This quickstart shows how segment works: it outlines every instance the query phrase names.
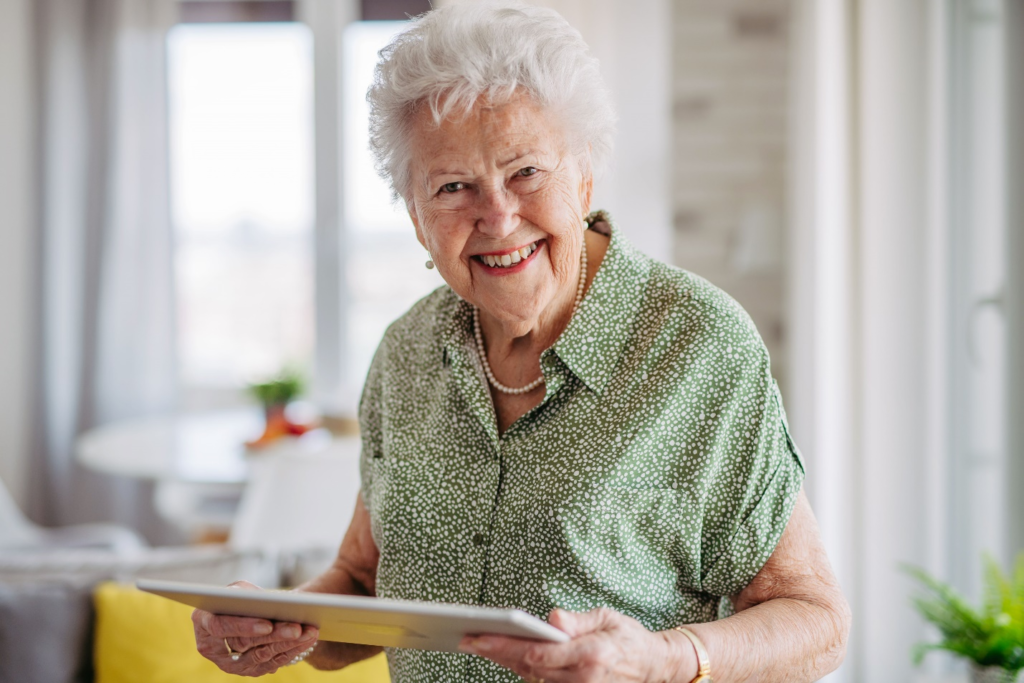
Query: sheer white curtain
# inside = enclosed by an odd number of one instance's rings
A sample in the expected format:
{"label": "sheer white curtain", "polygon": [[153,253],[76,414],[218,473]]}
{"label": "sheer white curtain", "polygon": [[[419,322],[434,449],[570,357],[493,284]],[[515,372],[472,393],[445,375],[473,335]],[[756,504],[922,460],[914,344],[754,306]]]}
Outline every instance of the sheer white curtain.
{"label": "sheer white curtain", "polygon": [[[1009,332],[1007,346],[1010,350],[1007,383],[1008,393],[1007,402],[1009,415],[1019,416],[1024,414],[1024,316],[1024,268],[1019,267],[1024,260],[1024,193],[1016,191],[1008,193],[1006,308]],[[1024,3],[1009,1],[1006,5],[1007,77],[1007,121],[1016,122],[1024,119],[1024,16]],[[1009,422],[1008,447],[1010,469],[1007,476],[1006,493],[1009,550],[1024,550],[1024,501],[1019,493],[1024,486],[1024,421],[1016,419]],[[1024,129],[1019,125],[1009,125],[1007,179],[1019,187],[1020,179],[1024,177]]]}
{"label": "sheer white curtain", "polygon": [[909,648],[927,635],[909,603],[912,586],[898,568],[905,561],[935,570],[941,544],[942,507],[943,449],[935,419],[942,393],[936,359],[942,354],[942,309],[935,306],[943,232],[933,200],[939,156],[934,143],[940,97],[931,79],[940,65],[932,56],[936,17],[921,3],[888,3],[883,0],[804,0],[795,4],[791,263],[792,357],[790,416],[796,438],[808,455],[808,490],[831,559],[856,617],[845,663],[828,681],[916,680]]}
{"label": "sheer white curtain", "polygon": [[169,410],[175,404],[174,319],[166,135],[165,34],[175,19],[176,3],[172,0],[39,0],[35,4],[38,99],[39,202],[37,310],[38,330],[36,423],[29,506],[33,517],[50,524],[109,519],[135,525],[152,537],[160,534],[146,485],[112,481],[83,471],[74,464],[73,440],[85,429],[116,419]]}
{"label": "sheer white curtain", "polygon": [[900,563],[917,564],[976,598],[983,550],[1005,560],[1020,547],[1020,454],[1006,448],[1005,416],[1016,416],[1013,396],[1019,396],[1019,338],[1007,335],[992,294],[1010,289],[1004,308],[1017,311],[1019,229],[1004,222],[1006,176],[1003,161],[1003,136],[1016,130],[1002,111],[999,76],[1005,63],[1012,73],[1021,60],[1000,56],[1000,27],[1019,20],[1019,3],[988,0],[954,3],[895,3],[884,0],[799,0],[795,5],[791,292],[792,328],[791,424],[808,457],[808,488],[830,556],[856,615],[846,663],[829,681],[915,681],[962,680],[963,662],[933,654],[917,669],[908,655],[914,642],[935,640],[908,601],[917,588],[899,568]]}

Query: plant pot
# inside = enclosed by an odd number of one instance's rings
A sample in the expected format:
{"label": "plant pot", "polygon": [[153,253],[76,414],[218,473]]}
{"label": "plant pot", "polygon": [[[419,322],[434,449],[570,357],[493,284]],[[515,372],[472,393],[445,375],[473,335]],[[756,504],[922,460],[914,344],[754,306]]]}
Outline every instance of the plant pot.
{"label": "plant pot", "polygon": [[1000,667],[994,666],[983,667],[973,664],[971,666],[971,679],[972,683],[1015,683],[1018,679],[1018,672],[1012,672]]}
{"label": "plant pot", "polygon": [[273,403],[271,404],[264,404],[264,413],[265,421],[268,425],[276,420],[284,419],[287,403]]}

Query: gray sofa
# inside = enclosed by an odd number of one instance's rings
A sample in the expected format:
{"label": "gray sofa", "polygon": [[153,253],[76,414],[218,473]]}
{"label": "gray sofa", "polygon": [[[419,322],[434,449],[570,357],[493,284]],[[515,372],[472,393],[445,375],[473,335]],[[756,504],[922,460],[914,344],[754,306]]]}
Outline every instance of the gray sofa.
{"label": "gray sofa", "polygon": [[244,578],[266,587],[277,587],[280,583],[281,560],[256,551],[239,551],[220,546],[191,546],[186,547],[142,548],[127,553],[92,549],[0,551],[0,683],[86,683],[93,680],[92,653],[93,611],[92,592],[99,583],[110,580],[133,582],[139,578],[156,578],[223,585]]}

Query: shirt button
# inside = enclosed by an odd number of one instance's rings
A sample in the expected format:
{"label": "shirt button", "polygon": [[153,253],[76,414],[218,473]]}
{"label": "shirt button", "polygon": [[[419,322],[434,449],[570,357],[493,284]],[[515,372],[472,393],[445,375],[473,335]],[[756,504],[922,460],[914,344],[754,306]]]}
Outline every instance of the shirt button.
{"label": "shirt button", "polygon": [[477,546],[481,546],[485,544],[486,540],[485,536],[480,533],[475,533],[472,538],[473,544]]}

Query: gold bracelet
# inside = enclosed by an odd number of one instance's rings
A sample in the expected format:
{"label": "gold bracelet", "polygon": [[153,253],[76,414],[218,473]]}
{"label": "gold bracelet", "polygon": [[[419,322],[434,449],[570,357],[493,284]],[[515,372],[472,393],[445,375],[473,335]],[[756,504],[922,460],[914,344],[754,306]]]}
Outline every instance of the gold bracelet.
{"label": "gold bracelet", "polygon": [[692,644],[696,652],[698,661],[698,670],[697,675],[690,683],[713,683],[708,653],[704,645],[697,635],[685,627],[680,626],[673,628],[688,638]]}

